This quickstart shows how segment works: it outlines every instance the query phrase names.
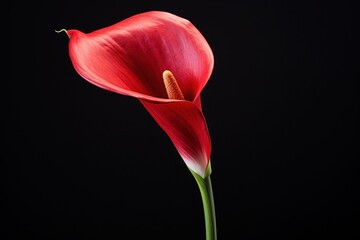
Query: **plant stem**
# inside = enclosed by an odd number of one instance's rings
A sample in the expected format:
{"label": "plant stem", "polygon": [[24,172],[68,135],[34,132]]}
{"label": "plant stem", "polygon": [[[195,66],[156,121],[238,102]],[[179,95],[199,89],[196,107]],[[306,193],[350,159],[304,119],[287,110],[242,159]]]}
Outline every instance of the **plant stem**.
{"label": "plant stem", "polygon": [[195,172],[191,171],[196,180],[197,184],[198,184],[202,199],[203,206],[204,212],[205,224],[206,240],[217,240],[216,219],[215,213],[215,209],[213,193],[211,181],[210,174],[204,179],[197,174]]}

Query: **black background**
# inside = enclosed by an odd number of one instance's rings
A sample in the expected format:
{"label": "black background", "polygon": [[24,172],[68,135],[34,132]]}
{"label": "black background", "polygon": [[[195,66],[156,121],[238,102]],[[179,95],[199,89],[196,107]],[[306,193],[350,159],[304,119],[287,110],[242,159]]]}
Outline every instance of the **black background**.
{"label": "black background", "polygon": [[[105,91],[86,82],[73,69],[67,51],[68,38],[65,33],[55,33],[59,28],[74,29],[88,32],[113,24],[134,14],[150,10],[165,10],[188,19],[203,33],[213,50],[215,58],[214,71],[202,94],[203,107],[212,139],[212,177],[215,199],[219,240],[232,239],[354,239],[358,234],[359,205],[357,177],[359,118],[355,72],[358,68],[358,58],[355,54],[355,35],[359,27],[354,22],[354,7],[345,1],[317,3],[293,2],[212,2],[130,1],[64,2],[49,1],[28,12],[25,6],[14,4],[9,10],[14,18],[25,13],[30,14],[29,21],[35,19],[36,25],[29,26],[25,18],[12,32],[25,28],[33,34],[15,39],[22,41],[20,45],[33,51],[28,61],[11,61],[18,66],[11,78],[10,96],[3,103],[9,110],[3,126],[7,133],[1,161],[1,219],[4,223],[0,239],[205,239],[202,205],[197,185],[167,136],[136,99]],[[29,64],[36,64],[29,73],[25,68]],[[27,42],[31,37],[33,45]]]}

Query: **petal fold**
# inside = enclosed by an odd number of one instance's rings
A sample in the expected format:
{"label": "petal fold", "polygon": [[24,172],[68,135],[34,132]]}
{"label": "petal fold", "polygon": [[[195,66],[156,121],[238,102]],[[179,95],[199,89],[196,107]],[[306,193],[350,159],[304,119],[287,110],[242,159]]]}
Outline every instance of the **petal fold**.
{"label": "petal fold", "polygon": [[209,162],[211,150],[211,140],[205,118],[199,108],[194,103],[186,101],[178,101],[160,104],[150,102],[141,100],[141,102],[154,119],[167,134],[172,141],[186,165],[192,170],[201,176],[205,178],[205,172]]}

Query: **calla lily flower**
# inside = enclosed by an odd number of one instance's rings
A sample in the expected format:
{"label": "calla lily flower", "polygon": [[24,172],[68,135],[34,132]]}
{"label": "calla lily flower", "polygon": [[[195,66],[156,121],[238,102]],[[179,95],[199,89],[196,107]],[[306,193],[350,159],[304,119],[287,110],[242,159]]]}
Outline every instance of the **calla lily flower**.
{"label": "calla lily flower", "polygon": [[210,77],[213,70],[214,60],[211,48],[199,30],[188,20],[167,12],[159,11],[150,11],[134,15],[115,24],[89,33],[84,33],[75,29],[65,30],[69,38],[69,53],[72,64],[79,75],[92,84],[106,90],[133,97],[138,99],[159,125],[168,135],[188,168],[203,178],[210,174],[209,170],[211,150],[211,140],[206,121],[202,109],[200,95]]}

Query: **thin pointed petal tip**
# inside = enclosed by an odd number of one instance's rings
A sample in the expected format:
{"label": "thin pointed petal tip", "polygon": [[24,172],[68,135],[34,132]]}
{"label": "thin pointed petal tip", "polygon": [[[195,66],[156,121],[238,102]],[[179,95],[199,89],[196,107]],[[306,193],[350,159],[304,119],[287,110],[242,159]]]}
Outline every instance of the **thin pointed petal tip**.
{"label": "thin pointed petal tip", "polygon": [[61,29],[59,30],[55,30],[56,34],[57,33],[65,32],[68,37],[70,38],[70,37],[66,29]]}

